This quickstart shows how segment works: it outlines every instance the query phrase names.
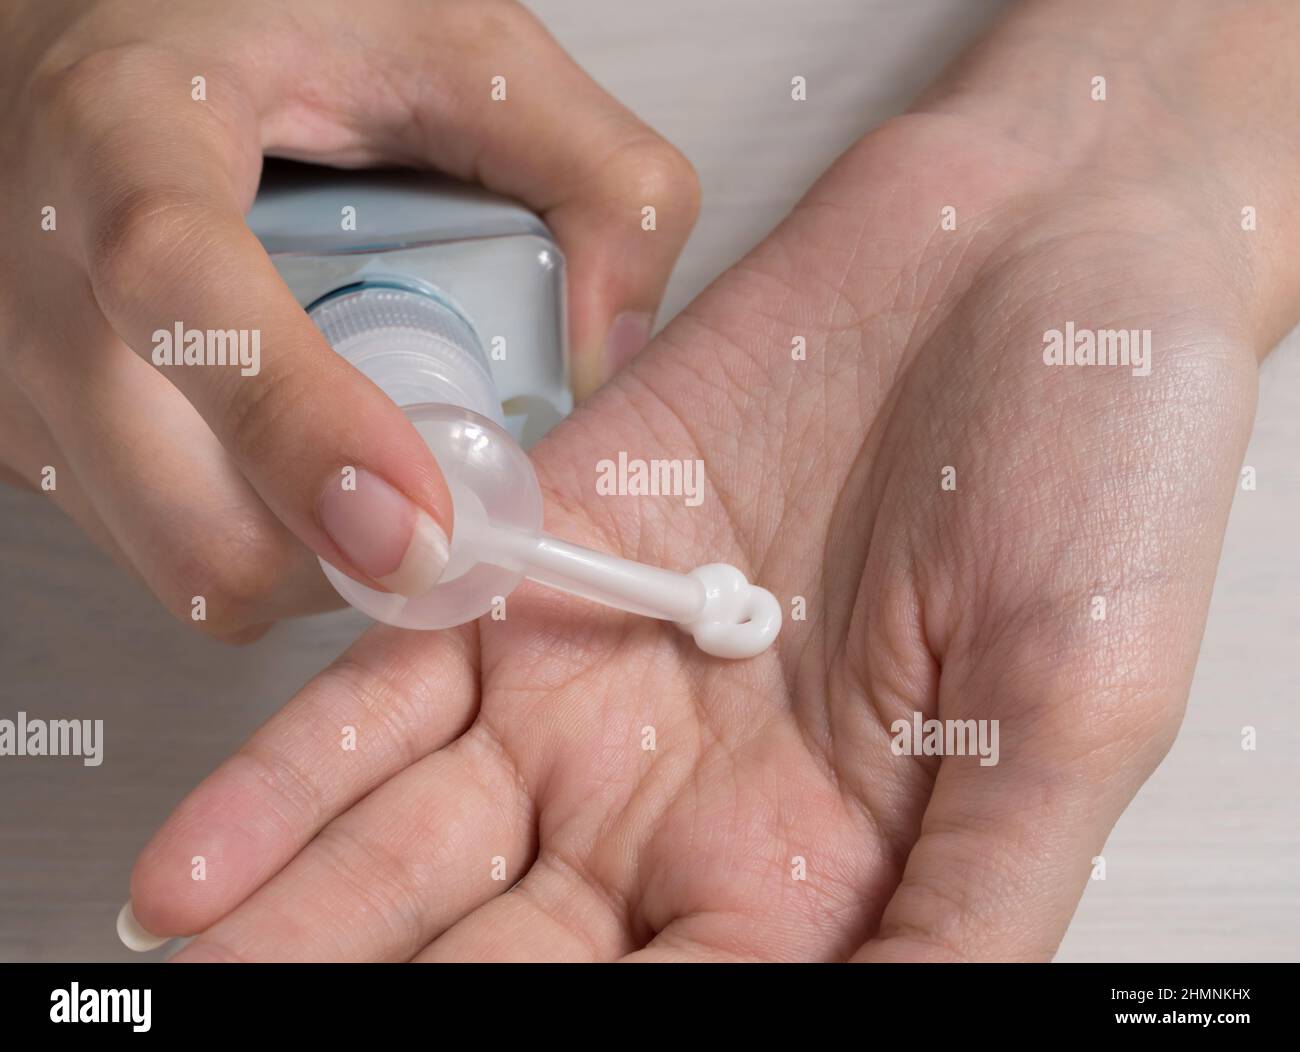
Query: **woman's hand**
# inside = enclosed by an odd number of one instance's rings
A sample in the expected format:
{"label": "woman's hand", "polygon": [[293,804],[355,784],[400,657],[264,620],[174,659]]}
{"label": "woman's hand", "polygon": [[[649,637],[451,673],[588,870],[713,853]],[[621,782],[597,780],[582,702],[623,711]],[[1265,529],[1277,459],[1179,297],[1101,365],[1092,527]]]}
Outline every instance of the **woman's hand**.
{"label": "woman's hand", "polygon": [[[1245,317],[1226,290],[1221,243],[1178,205],[1143,196],[1097,198],[1086,183],[1044,182],[1045,166],[953,116],[915,115],[884,128],[847,155],[771,238],[699,300],[634,365],[560,427],[537,452],[552,533],[677,569],[730,560],[786,601],[805,600],[807,620],[789,620],[773,651],[749,662],[705,658],[677,629],[527,586],[509,599],[507,618],[437,635],[373,628],[185,801],[141,856],[131,885],[135,911],[148,930],[200,934],[181,959],[1044,958],[1054,951],[1114,820],[1173,740],[1192,671],[1239,458],[1250,427],[1255,367]],[[644,458],[704,459],[709,479],[705,501],[595,496],[596,462],[622,452]],[[1152,329],[1151,375],[1124,368],[1047,367],[1042,333],[1072,321],[1079,327]],[[928,719],[997,721],[997,760],[896,754],[897,722]],[[942,207],[971,219],[949,234],[937,228]],[[794,337],[807,339],[807,361],[791,359]],[[206,859],[206,881],[191,880],[193,857]]]}
{"label": "woman's hand", "polygon": [[[1122,61],[1086,42],[1094,10],[1073,36],[1043,18],[1079,19],[1076,5],[1037,4],[1011,20],[914,113],[868,136],[831,169],[778,231],[712,287],[635,362],[536,450],[553,533],[673,569],[729,560],[807,617],[788,620],[773,650],[749,662],[710,660],[676,629],[527,586],[509,598],[506,619],[428,635],[375,627],[181,804],[138,860],[131,887],[138,922],[162,935],[200,933],[180,959],[1043,959],[1055,951],[1113,822],[1173,740],[1188,688],[1255,395],[1255,357],[1293,317],[1298,283],[1286,255],[1296,142],[1261,102],[1293,66],[1265,63],[1227,121],[1225,95],[1183,104],[1153,67],[1201,82],[1234,31],[1262,34],[1250,62],[1280,33],[1267,17],[1240,24],[1234,7],[1152,34],[1161,6],[1124,0],[1112,25],[1156,49]],[[705,500],[596,496],[598,460],[634,456],[706,461]],[[1048,365],[1043,352],[1065,329],[1150,331],[1150,356],[1115,365]],[[981,755],[914,755],[900,733],[917,715],[984,730]],[[1241,206],[1268,203],[1269,229],[1243,230]],[[1088,100],[1092,66],[1107,72],[1112,102]]]}
{"label": "woman's hand", "polygon": [[[332,352],[281,280],[242,219],[256,192],[263,153],[348,167],[386,163],[435,168],[523,199],[544,215],[568,256],[573,376],[585,395],[644,342],[668,274],[694,220],[698,186],[686,160],[579,70],[529,13],[515,3],[451,0],[355,5],[317,0],[230,3],[15,0],[0,17],[0,99],[11,118],[0,154],[0,189],[9,205],[0,311],[0,478],[45,489],[88,533],[141,576],[168,607],[189,624],[194,596],[206,599],[206,630],[233,641],[254,638],[275,618],[339,605],[314,555],[373,586],[418,594],[438,567],[439,534],[452,528],[449,497],[439,469],[406,419],[375,387]],[[153,332],[184,328],[260,331],[261,362],[255,375],[227,366],[152,366]],[[330,502],[345,465],[365,473],[345,512]],[[639,225],[643,205],[656,204],[659,229],[648,238]],[[356,499],[366,500],[368,528],[355,535]],[[497,76],[506,77],[506,100],[491,97]]]}

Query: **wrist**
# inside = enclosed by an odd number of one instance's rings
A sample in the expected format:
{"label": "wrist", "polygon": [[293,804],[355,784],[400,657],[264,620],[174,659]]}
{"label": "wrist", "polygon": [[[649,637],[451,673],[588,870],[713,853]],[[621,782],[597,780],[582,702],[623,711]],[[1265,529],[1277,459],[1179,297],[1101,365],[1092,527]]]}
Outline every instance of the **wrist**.
{"label": "wrist", "polygon": [[1180,3],[1177,24],[1169,24],[1169,5],[1148,0],[1101,0],[1082,11],[1076,3],[1048,0],[1018,7],[956,63],[917,101],[913,111],[953,116],[1019,154],[1033,156],[1046,199],[1091,198],[1151,204],[1173,214],[1189,238],[1211,242],[1223,261],[1224,279],[1244,304],[1260,353],[1266,352],[1300,317],[1300,110],[1300,66],[1288,52],[1300,38],[1300,5],[1264,0],[1226,6],[1202,0]]}

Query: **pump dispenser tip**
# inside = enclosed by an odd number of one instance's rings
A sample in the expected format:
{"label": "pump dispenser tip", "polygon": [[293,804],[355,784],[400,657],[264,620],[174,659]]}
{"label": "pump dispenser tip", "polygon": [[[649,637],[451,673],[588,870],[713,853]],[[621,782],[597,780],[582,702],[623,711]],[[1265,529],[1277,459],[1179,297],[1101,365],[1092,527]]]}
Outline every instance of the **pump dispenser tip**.
{"label": "pump dispenser tip", "polygon": [[678,624],[690,633],[701,650],[713,656],[729,659],[751,658],[765,651],[775,639],[782,625],[782,609],[774,595],[764,588],[751,584],[740,570],[728,564],[709,564],[696,569],[689,575],[704,584],[706,598],[700,613],[694,620]]}

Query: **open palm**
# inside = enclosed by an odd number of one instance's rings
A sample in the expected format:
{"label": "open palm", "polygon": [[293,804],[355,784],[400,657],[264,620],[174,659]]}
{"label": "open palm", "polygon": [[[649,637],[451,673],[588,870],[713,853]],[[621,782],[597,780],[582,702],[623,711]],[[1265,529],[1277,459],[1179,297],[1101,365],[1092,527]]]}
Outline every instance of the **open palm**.
{"label": "open palm", "polygon": [[[676,570],[729,560],[782,599],[788,620],[773,650],[748,662],[707,658],[677,629],[527,585],[510,597],[507,618],[428,635],[374,627],[189,797],[142,854],[132,881],[134,912],[150,931],[201,935],[181,953],[187,959],[739,959],[1042,958],[1054,952],[1113,822],[1173,740],[1191,675],[1255,388],[1251,341],[1216,263],[1225,255],[1179,200],[1119,186],[1097,195],[1099,173],[1060,172],[947,116],[911,115],[883,127],[844,156],[773,235],[700,297],[645,354],[534,450],[552,534]],[[596,496],[596,463],[621,451],[638,458],[704,459],[709,485],[699,508],[670,497]],[[1152,330],[1151,375],[1120,367],[1049,367],[1042,362],[1043,332],[1066,326]],[[923,718],[998,721],[998,760],[897,754],[894,725]],[[939,222],[951,204],[958,228]]]}

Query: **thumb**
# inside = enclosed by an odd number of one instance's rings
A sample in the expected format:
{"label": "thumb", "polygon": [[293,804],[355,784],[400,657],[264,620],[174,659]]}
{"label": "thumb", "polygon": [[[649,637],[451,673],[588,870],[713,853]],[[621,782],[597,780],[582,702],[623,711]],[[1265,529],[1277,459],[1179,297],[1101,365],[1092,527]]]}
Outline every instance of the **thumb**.
{"label": "thumb", "polygon": [[[1148,699],[1110,697],[1099,706],[1100,688],[1089,697],[1084,690],[1062,684],[1018,698],[1004,682],[999,709],[1010,718],[988,722],[998,725],[996,763],[984,766],[979,756],[944,756],[900,883],[884,911],[877,934],[853,956],[856,961],[1007,961],[1051,959],[1066,930],[1113,824],[1167,749],[1173,733],[1163,730],[1176,706],[1144,706]],[[1134,717],[1120,733],[1107,715],[1119,710]],[[1136,712],[1153,713],[1158,719],[1137,719]]]}

